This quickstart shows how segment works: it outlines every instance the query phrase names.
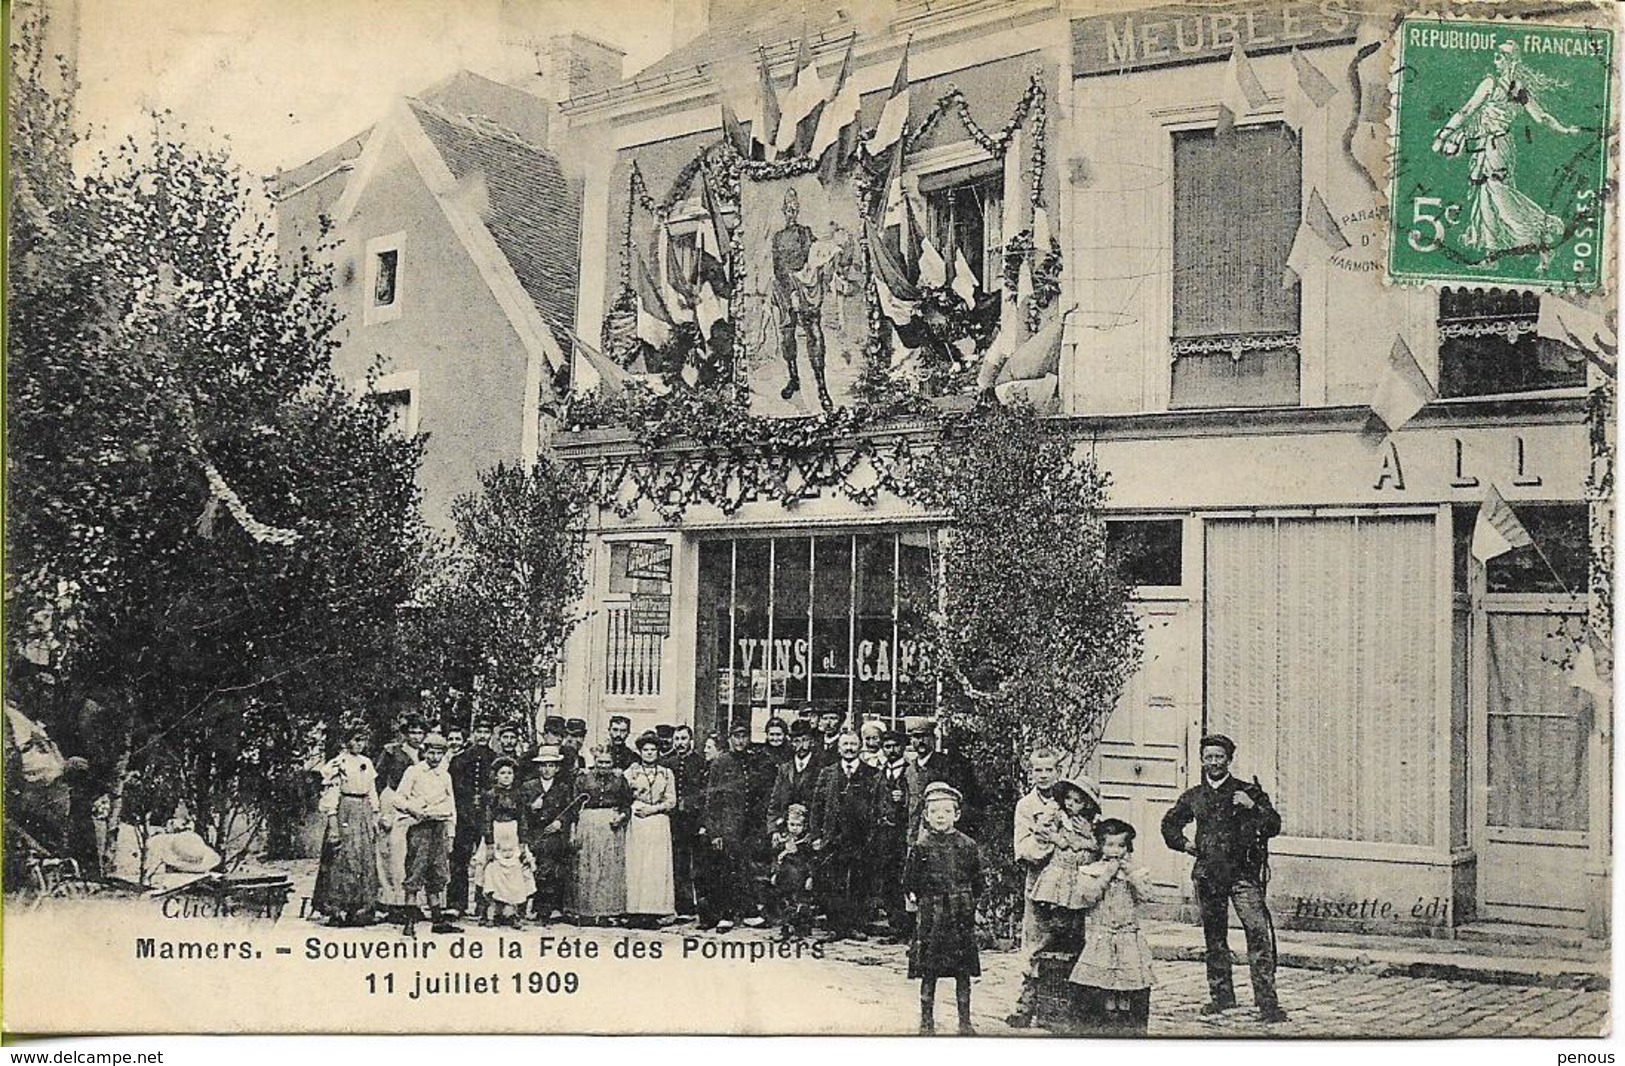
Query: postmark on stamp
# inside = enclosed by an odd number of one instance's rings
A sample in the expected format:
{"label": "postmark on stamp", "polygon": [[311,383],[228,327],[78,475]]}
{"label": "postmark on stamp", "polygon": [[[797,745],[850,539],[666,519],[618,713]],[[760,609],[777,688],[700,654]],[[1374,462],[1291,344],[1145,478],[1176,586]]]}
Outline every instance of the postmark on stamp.
{"label": "postmark on stamp", "polygon": [[1602,233],[1607,174],[1613,34],[1604,28],[1410,17],[1401,22],[1393,117],[1394,143],[1388,271],[1394,281],[1592,290],[1600,284],[1606,247]]}

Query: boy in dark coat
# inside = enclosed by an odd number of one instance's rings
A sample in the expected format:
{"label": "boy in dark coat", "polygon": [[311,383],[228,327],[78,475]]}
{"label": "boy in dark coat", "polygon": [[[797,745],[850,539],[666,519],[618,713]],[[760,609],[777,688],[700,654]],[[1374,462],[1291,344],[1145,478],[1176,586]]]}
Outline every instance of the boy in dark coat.
{"label": "boy in dark coat", "polygon": [[975,1034],[971,1021],[971,978],[981,974],[975,935],[975,914],[982,887],[981,863],[976,842],[953,827],[960,817],[960,792],[942,781],[927,786],[924,798],[924,831],[909,852],[903,872],[903,885],[917,909],[916,929],[909,956],[909,977],[920,979],[920,1033],[933,1034],[936,981],[941,977],[954,977],[959,1034]]}

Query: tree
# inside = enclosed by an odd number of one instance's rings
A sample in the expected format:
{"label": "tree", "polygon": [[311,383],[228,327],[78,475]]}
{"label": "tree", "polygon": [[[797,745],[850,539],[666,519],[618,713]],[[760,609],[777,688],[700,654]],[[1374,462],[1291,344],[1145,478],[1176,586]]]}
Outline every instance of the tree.
{"label": "tree", "polygon": [[470,702],[476,690],[481,713],[531,727],[545,689],[553,682],[565,641],[577,620],[573,612],[584,591],[584,541],[588,493],[578,470],[543,457],[528,470],[502,463],[480,474],[480,491],[460,497],[451,508],[457,534],[437,567],[439,578],[427,588],[412,639],[426,688],[448,707]]}
{"label": "tree", "polygon": [[1108,549],[1103,514],[1110,482],[1061,430],[1050,428],[1030,409],[983,405],[964,418],[945,422],[941,443],[916,472],[915,499],[949,517],[941,545],[941,602],[911,607],[923,620],[927,643],[943,678],[944,707],[986,787],[982,845],[994,860],[988,912],[999,923],[1009,921],[1022,893],[1022,875],[1015,867],[1008,828],[1023,785],[1025,752],[1040,743],[1070,753],[1072,766],[1082,766],[1094,752],[1124,686],[1140,665],[1143,640],[1117,560]]}
{"label": "tree", "polygon": [[166,115],[153,116],[151,135],[100,154],[80,176],[67,164],[77,140],[68,105],[45,89],[38,21],[13,43],[12,264],[8,320],[7,585],[7,667],[42,667],[69,705],[94,692],[113,721],[84,751],[105,788],[120,794],[128,769],[144,778],[143,803],[158,814],[184,799],[207,837],[246,846],[267,809],[276,807],[341,717],[374,706],[390,686],[398,610],[413,594],[425,540],[415,479],[422,443],[393,434],[385,411],[359,399],[330,370],[338,320],[328,274],[308,252],[277,255],[258,188],[219,150],[198,150]]}

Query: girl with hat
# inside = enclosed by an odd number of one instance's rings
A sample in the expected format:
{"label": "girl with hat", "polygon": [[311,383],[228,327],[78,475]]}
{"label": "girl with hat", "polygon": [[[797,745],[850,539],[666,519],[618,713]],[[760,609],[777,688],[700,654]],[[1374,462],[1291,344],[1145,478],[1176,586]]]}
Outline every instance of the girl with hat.
{"label": "girl with hat", "polygon": [[902,882],[917,915],[914,938],[909,953],[909,977],[920,979],[920,1033],[934,1033],[935,988],[939,977],[954,977],[960,1035],[974,1034],[970,1016],[971,978],[981,974],[975,935],[975,915],[983,881],[977,843],[954,827],[960,817],[961,793],[946,782],[933,782],[924,789],[923,830],[905,860]]}
{"label": "girl with hat", "polygon": [[1029,896],[1034,905],[1052,908],[1049,919],[1057,933],[1048,947],[1073,951],[1081,946],[1082,920],[1088,907],[1078,875],[1080,868],[1098,859],[1100,854],[1095,832],[1095,821],[1100,813],[1098,789],[1090,780],[1062,778],[1051,789],[1059,808],[1046,814],[1039,820],[1053,846],[1051,858],[1040,872]]}
{"label": "girl with hat", "polygon": [[657,733],[650,731],[642,734],[635,743],[639,761],[626,769],[624,775],[632,790],[631,816],[626,839],[626,913],[636,917],[638,924],[653,926],[662,918],[675,914],[675,886],[670,812],[677,806],[676,777],[671,769],[660,764],[661,744]]}

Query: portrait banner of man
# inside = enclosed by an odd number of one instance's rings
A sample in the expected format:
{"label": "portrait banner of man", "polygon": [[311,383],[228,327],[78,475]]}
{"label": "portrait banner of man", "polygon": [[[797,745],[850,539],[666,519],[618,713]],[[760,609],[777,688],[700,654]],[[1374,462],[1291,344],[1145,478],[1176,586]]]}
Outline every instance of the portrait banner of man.
{"label": "portrait banner of man", "polygon": [[740,182],[745,270],[734,308],[736,327],[743,331],[742,366],[752,393],[751,409],[754,414],[789,417],[826,412],[851,403],[853,386],[860,375],[868,333],[858,207],[849,181],[827,187],[811,174],[788,179]]}

